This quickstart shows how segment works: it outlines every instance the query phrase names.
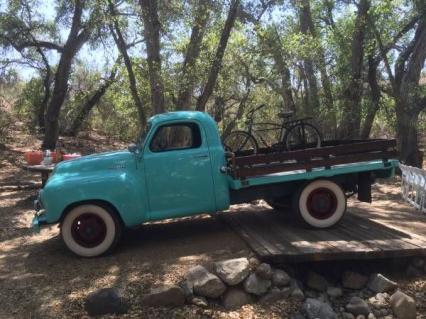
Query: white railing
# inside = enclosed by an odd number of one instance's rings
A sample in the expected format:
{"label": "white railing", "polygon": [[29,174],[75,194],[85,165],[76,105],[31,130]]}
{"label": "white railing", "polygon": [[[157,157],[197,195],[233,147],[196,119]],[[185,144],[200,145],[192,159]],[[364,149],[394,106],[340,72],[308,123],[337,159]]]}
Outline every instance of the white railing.
{"label": "white railing", "polygon": [[402,197],[409,203],[417,209],[425,213],[426,213],[426,171],[419,168],[404,165],[400,164],[399,166],[402,172],[402,181],[401,185]]}

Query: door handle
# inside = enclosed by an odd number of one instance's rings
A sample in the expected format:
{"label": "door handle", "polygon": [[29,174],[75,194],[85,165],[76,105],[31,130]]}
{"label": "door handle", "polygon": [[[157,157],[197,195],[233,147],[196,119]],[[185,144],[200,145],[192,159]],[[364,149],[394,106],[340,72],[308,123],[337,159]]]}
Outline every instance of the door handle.
{"label": "door handle", "polygon": [[209,157],[208,154],[196,154],[198,155],[194,155],[193,158],[208,158]]}

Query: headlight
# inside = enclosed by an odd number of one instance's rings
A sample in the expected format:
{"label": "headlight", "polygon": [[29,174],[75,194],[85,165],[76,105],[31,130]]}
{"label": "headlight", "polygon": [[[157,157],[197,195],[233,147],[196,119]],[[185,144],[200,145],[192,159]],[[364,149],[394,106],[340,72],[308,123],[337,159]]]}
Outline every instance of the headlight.
{"label": "headlight", "polygon": [[41,200],[41,194],[42,190],[41,189],[38,193],[37,199],[34,202],[34,209],[37,211],[39,211],[44,208],[43,205],[43,204]]}

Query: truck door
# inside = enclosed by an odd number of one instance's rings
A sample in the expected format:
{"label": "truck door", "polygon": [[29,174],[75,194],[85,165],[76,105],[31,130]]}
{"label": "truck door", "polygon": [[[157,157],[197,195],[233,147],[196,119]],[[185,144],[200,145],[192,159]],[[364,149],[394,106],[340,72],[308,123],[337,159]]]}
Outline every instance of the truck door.
{"label": "truck door", "polygon": [[197,123],[188,121],[162,125],[157,128],[146,146],[143,159],[149,200],[151,220],[188,215],[198,213],[215,211],[215,198],[209,151],[203,128]]}

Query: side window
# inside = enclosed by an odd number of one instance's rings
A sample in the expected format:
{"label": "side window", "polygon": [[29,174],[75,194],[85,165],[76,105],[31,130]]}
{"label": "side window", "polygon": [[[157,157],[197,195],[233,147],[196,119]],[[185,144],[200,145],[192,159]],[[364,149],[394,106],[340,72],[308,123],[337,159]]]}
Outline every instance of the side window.
{"label": "side window", "polygon": [[187,149],[197,148],[201,146],[201,137],[200,130],[197,124],[193,123],[180,123],[178,124],[165,125],[158,128],[150,144],[150,150],[153,152],[161,152],[174,150]]}

